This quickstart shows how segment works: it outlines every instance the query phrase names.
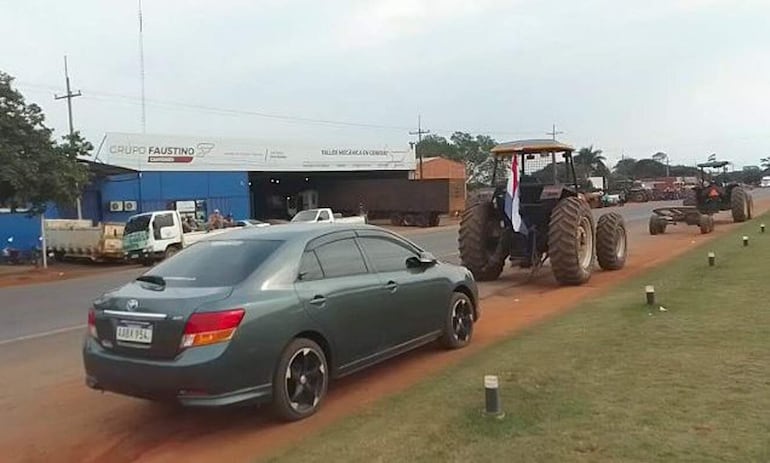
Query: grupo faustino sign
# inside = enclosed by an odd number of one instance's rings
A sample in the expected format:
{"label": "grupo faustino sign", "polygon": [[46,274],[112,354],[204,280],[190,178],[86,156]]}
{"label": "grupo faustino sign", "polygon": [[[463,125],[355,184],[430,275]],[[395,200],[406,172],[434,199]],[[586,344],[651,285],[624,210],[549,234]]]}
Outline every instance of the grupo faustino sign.
{"label": "grupo faustino sign", "polygon": [[309,170],[324,171],[351,170],[413,170],[415,166],[415,153],[408,145],[404,148],[393,147],[315,146],[308,144],[282,144],[263,142],[256,140],[218,139],[207,137],[194,137],[116,133],[107,133],[99,147],[96,157],[99,162],[142,171],[227,171],[251,170],[256,171],[305,171]]}

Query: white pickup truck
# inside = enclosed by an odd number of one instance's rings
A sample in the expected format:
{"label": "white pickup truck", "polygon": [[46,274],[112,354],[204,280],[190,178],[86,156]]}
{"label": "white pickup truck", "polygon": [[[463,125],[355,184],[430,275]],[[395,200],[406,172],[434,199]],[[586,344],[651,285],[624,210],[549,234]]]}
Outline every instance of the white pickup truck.
{"label": "white pickup truck", "polygon": [[204,238],[236,229],[237,228],[227,228],[208,231],[200,231],[184,232],[180,215],[176,210],[164,210],[138,214],[130,217],[123,231],[123,250],[127,261],[134,262],[140,262],[147,265],[171,256],[180,250]]}
{"label": "white pickup truck", "polygon": [[329,208],[318,208],[314,209],[309,209],[298,212],[291,220],[292,223],[366,223],[366,217],[362,216],[342,217],[342,214],[336,214]]}

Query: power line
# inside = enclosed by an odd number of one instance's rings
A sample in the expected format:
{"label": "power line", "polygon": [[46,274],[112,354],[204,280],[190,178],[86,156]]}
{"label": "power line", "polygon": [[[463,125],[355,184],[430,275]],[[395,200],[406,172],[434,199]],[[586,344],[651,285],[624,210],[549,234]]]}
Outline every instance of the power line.
{"label": "power line", "polygon": [[430,134],[430,130],[423,130],[421,124],[421,115],[418,115],[418,128],[416,132],[410,131],[409,134],[418,136],[418,143],[416,149],[419,160],[420,180],[424,179],[423,174],[423,162],[422,151],[419,146],[422,140],[422,134]]}
{"label": "power line", "polygon": [[[184,109],[221,115],[258,117],[285,121],[289,122],[346,127],[355,127],[386,130],[401,131],[410,130],[412,127],[320,118],[312,118],[259,111],[217,107],[168,100],[146,99],[147,106],[169,109]],[[141,98],[125,94],[88,89],[88,95],[84,95],[87,99],[106,102],[119,101],[130,104],[142,104]],[[534,130],[528,131],[511,131],[483,129],[463,130],[467,132],[487,135],[514,136],[530,136],[540,133]],[[56,90],[56,86],[17,81],[18,86],[33,90],[41,91]],[[440,132],[450,134],[457,130],[445,129],[436,129],[433,133]]]}

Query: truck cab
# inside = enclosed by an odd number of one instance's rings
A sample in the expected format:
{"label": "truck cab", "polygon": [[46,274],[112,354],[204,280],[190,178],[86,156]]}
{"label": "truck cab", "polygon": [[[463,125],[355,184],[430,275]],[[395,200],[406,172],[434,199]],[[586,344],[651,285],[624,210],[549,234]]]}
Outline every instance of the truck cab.
{"label": "truck cab", "polygon": [[124,229],[123,238],[123,248],[127,260],[148,263],[159,260],[174,254],[185,246],[184,235],[179,212],[171,210],[157,211],[139,214],[130,217]]}

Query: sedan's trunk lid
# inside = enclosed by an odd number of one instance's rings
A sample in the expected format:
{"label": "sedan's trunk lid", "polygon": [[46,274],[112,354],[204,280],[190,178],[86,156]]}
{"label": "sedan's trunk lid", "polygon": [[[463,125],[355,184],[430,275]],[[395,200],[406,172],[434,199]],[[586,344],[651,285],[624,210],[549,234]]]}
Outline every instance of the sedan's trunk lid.
{"label": "sedan's trunk lid", "polygon": [[173,280],[167,281],[159,277],[147,276],[133,282],[106,296],[95,303],[97,335],[102,346],[116,353],[127,356],[163,359],[174,358],[180,351],[180,345],[185,325],[190,315],[199,307],[228,297],[233,287],[194,287],[183,285],[175,286]]}

